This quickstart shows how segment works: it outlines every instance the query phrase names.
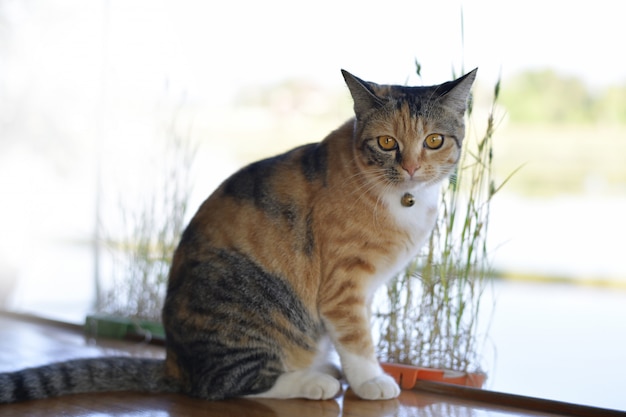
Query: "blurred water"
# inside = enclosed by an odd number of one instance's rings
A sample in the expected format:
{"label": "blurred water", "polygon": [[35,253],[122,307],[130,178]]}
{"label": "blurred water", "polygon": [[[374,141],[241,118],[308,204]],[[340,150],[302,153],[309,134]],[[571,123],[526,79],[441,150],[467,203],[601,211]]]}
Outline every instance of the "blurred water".
{"label": "blurred water", "polygon": [[626,262],[623,262],[626,231],[626,196],[603,196],[585,195],[536,198],[524,198],[513,195],[502,194],[495,197],[492,203],[489,230],[489,239],[495,269],[504,273],[537,275],[541,277],[556,277],[581,281],[611,281],[626,287]]}
{"label": "blurred water", "polygon": [[[484,351],[484,359],[489,377],[487,388],[493,390],[615,409],[626,410],[626,397],[623,392],[626,385],[626,357],[623,350],[626,345],[626,290],[590,287],[577,285],[496,281],[494,291],[487,298],[495,297],[495,311],[491,318],[491,324]],[[488,314],[485,310],[485,322]]]}

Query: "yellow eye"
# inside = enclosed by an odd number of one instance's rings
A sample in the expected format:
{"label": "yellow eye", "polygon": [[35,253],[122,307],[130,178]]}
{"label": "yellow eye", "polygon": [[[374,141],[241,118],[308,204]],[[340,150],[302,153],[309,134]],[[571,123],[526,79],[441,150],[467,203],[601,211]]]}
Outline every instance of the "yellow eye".
{"label": "yellow eye", "polygon": [[424,146],[429,149],[435,150],[440,148],[443,145],[444,141],[444,136],[440,134],[431,134],[426,137],[426,138],[424,142]]}
{"label": "yellow eye", "polygon": [[396,149],[398,147],[397,142],[393,137],[386,135],[382,135],[377,138],[378,144],[382,150],[389,151]]}

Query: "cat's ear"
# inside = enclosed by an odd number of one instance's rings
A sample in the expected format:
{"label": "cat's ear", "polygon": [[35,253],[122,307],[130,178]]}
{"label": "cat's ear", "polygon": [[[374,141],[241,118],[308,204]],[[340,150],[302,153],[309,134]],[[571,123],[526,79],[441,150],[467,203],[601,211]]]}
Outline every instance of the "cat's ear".
{"label": "cat's ear", "polygon": [[376,96],[370,86],[372,83],[366,82],[342,69],[341,72],[348,87],[354,102],[354,112],[358,119],[359,117],[372,109],[381,107],[385,104],[380,98]]}
{"label": "cat's ear", "polygon": [[442,103],[461,113],[465,112],[472,85],[475,79],[478,68],[476,68],[463,76],[453,81],[442,84],[437,89]]}

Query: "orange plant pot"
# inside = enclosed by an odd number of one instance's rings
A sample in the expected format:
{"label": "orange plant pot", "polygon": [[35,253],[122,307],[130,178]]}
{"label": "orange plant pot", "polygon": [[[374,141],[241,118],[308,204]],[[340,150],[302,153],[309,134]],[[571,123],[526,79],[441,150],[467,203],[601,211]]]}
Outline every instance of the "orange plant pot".
{"label": "orange plant pot", "polygon": [[402,389],[412,389],[418,380],[423,380],[458,385],[475,388],[482,388],[486,380],[486,374],[478,372],[474,373],[461,372],[457,371],[413,366],[401,364],[389,363],[381,363],[381,366],[386,373],[393,377]]}

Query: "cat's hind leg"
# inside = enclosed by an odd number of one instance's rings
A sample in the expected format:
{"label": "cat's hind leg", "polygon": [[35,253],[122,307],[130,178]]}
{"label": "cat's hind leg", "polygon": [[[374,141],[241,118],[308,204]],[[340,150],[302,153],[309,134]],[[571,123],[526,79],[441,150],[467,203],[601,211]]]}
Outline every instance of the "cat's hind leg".
{"label": "cat's hind leg", "polygon": [[278,399],[301,398],[316,400],[323,400],[335,397],[341,390],[341,384],[336,378],[326,373],[312,369],[304,369],[306,370],[291,371],[280,375],[272,388],[265,392],[248,396],[251,398],[274,398]]}
{"label": "cat's hind leg", "polygon": [[341,390],[341,384],[339,381],[342,375],[339,368],[333,359],[334,350],[331,342],[328,337],[322,337],[317,346],[317,353],[312,360],[311,364],[308,368],[297,370],[288,371],[280,375],[272,387],[267,391],[249,396],[253,398],[276,398],[280,399],[297,398],[303,398],[315,400],[323,400],[335,397]]}

